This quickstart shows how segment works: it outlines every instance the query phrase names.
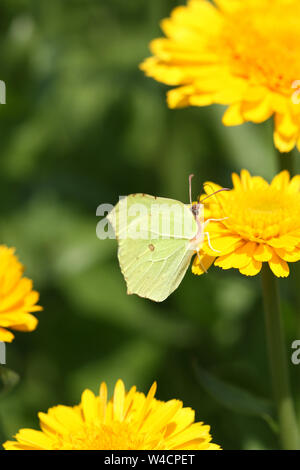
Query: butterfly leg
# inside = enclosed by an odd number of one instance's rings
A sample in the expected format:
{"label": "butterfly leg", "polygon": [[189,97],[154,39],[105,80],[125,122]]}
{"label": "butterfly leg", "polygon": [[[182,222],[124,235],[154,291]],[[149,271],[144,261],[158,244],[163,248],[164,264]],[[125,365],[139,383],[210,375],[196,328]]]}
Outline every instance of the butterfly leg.
{"label": "butterfly leg", "polygon": [[224,217],[226,218],[216,219],[207,219],[204,223],[204,228],[211,222],[218,222],[228,219],[228,217]]}
{"label": "butterfly leg", "polygon": [[[210,239],[210,235],[209,232],[203,232],[203,238],[206,235],[208,242],[208,244],[211,250],[217,252],[215,253],[220,253],[220,251],[218,250],[216,250],[212,247]],[[222,221],[228,219],[228,217],[224,217],[226,218],[216,219],[208,219],[205,223],[204,221],[203,228],[205,229],[206,226],[211,222],[217,222]],[[207,271],[202,262],[200,256],[199,251],[200,251],[198,247],[197,250],[197,254],[200,266],[205,273],[207,273]],[[200,221],[199,223],[199,224],[201,228]]]}
{"label": "butterfly leg", "polygon": [[[216,219],[208,219],[204,222],[203,226],[204,230],[206,226],[211,222],[219,222],[228,219],[228,217],[224,217],[226,218]],[[211,250],[216,252],[219,253],[220,253],[220,251],[213,248],[211,244],[209,232],[204,232],[204,236],[206,235],[208,243],[209,246]]]}
{"label": "butterfly leg", "polygon": [[218,250],[216,250],[212,247],[210,239],[210,236],[209,232],[204,232],[204,236],[208,237],[207,238],[208,244],[211,250],[215,252],[220,253],[220,251]]}

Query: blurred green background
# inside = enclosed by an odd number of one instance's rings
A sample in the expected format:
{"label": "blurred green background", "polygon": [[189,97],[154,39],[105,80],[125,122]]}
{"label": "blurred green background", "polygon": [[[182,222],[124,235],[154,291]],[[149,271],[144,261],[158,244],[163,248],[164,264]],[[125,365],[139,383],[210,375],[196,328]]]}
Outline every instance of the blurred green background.
{"label": "blurred green background", "polygon": [[[272,143],[272,123],[225,129],[221,123],[222,107],[196,108],[172,111],[167,109],[165,98],[167,87],[144,77],[137,65],[149,54],[148,44],[151,39],[160,35],[159,22],[178,2],[171,0],[1,0],[0,12],[1,79],[7,84],[7,104],[0,107],[0,166],[1,242],[17,248],[17,253],[41,295],[40,303],[45,308],[38,316],[40,322],[37,330],[30,334],[16,333],[16,339],[7,349],[7,366],[17,371],[22,379],[11,395],[0,400],[1,440],[9,438],[21,427],[38,427],[37,413],[57,404],[78,404],[82,390],[88,386],[96,392],[101,381],[107,381],[111,392],[114,383],[120,376],[128,388],[134,384],[145,393],[154,380],[158,381],[158,399],[179,398],[197,411],[197,418],[211,424],[214,441],[226,449],[276,448],[277,441],[266,419],[261,418],[265,404],[227,389],[222,382],[214,382],[215,377],[265,399],[270,399],[270,389],[259,278],[249,279],[235,272],[211,268],[208,275],[197,277],[189,271],[178,290],[164,303],[158,304],[126,294],[126,288],[117,261],[117,243],[113,240],[100,241],[96,236],[96,207],[103,202],[116,203],[119,195],[142,192],[188,201],[188,174],[195,173],[193,192],[199,194],[206,179],[231,187],[230,173],[246,168],[269,179],[276,173],[276,158]],[[296,335],[296,324],[290,280],[282,281],[284,317],[287,331],[287,348]],[[297,389],[297,367],[293,366],[293,386]],[[195,360],[209,375],[195,370]]]}

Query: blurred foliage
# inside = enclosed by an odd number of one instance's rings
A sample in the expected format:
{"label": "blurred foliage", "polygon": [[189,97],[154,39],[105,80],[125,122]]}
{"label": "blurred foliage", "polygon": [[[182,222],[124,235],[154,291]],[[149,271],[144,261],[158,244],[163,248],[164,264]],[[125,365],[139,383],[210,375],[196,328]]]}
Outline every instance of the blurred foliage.
{"label": "blurred foliage", "polygon": [[[44,311],[38,314],[40,322],[37,330],[30,334],[17,333],[15,341],[7,348],[8,366],[21,376],[20,384],[0,405],[3,438],[8,439],[21,427],[37,427],[37,412],[58,404],[77,404],[84,387],[90,387],[96,392],[101,380],[106,380],[111,388],[118,377],[123,378],[128,388],[135,383],[145,393],[153,381],[158,380],[158,399],[179,398],[197,410],[197,418],[211,424],[214,441],[229,449],[274,448],[277,440],[266,422],[257,416],[246,416],[222,406],[222,400],[216,400],[197,380],[193,366],[195,360],[215,377],[265,399],[270,399],[270,391],[259,278],[249,279],[232,270],[224,272],[214,267],[202,278],[188,274],[179,288],[163,305],[126,295],[126,287],[118,266],[115,241],[96,239],[96,207],[103,202],[116,203],[119,195],[141,192],[187,201],[188,174],[195,173],[193,193],[200,193],[204,180],[212,180],[230,187],[230,173],[245,167],[270,179],[276,170],[271,122],[258,126],[249,124],[238,128],[223,128],[220,119],[223,109],[219,107],[168,110],[165,101],[166,87],[144,77],[137,66],[148,53],[148,41],[160,34],[159,22],[177,2],[173,0],[2,0],[0,8],[0,46],[2,59],[1,78],[7,84],[7,104],[0,107],[0,131],[1,145],[0,166],[1,242],[17,248],[17,253],[40,293]],[[285,320],[289,341],[295,339],[295,321],[289,280],[282,281]],[[293,382],[297,385],[297,368],[293,367]]]}

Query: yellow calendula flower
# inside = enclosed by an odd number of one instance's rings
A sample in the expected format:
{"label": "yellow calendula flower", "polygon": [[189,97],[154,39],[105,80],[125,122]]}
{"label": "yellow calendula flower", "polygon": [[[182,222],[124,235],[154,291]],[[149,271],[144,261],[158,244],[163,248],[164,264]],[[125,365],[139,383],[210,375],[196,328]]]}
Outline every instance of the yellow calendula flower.
{"label": "yellow calendula flower", "polygon": [[0,244],[0,341],[9,342],[13,341],[14,335],[7,328],[24,332],[33,331],[36,327],[38,322],[36,318],[29,313],[43,310],[37,303],[40,295],[32,289],[33,285],[31,280],[25,277],[22,277],[24,268],[15,255],[15,250]]}
{"label": "yellow calendula flower", "polygon": [[[244,275],[253,276],[260,272],[263,262],[268,262],[270,268],[277,277],[287,277],[289,273],[288,262],[295,262],[300,260],[300,175],[294,176],[291,180],[288,171],[280,172],[269,185],[263,178],[258,176],[252,177],[247,170],[242,170],[240,177],[236,174],[232,174],[233,190],[218,193],[205,201],[205,219],[219,219],[224,217],[224,220],[211,222],[206,226],[209,237],[202,247],[203,252],[201,263],[199,258],[195,257],[192,269],[194,274],[203,274],[203,266],[206,270],[212,263],[224,269],[236,268]],[[205,187],[208,194],[222,188],[214,183],[207,183]]]}
{"label": "yellow calendula flower", "polygon": [[182,402],[178,400],[171,400],[167,402],[158,401],[154,397],[156,390],[156,383],[153,384],[147,396],[136,391],[136,387],[132,387],[127,394],[123,383],[120,379],[115,386],[113,398],[107,403],[107,388],[105,383],[101,383],[99,396],[96,396],[88,389],[83,392],[80,405],[74,407],[58,406],[49,409],[47,414],[39,413],[41,431],[26,429],[21,429],[15,437],[17,441],[8,441],[3,445],[6,450],[183,450],[218,450],[219,446],[211,443],[210,427],[200,422],[194,423],[194,411],[190,408],[183,408]]}
{"label": "yellow calendula flower", "polygon": [[190,106],[204,106],[216,103],[229,106],[223,117],[223,123],[229,126],[242,124],[248,120],[259,124],[274,115],[274,143],[281,152],[288,152],[296,145],[300,148],[300,2],[296,0],[215,0],[211,3],[207,0],[189,0],[187,6],[181,6],[174,9],[170,18],[163,20],[161,25],[166,37],[151,41],[152,57],[146,60],[141,66],[146,75],[166,84],[178,87],[168,92],[168,103],[171,108]]}

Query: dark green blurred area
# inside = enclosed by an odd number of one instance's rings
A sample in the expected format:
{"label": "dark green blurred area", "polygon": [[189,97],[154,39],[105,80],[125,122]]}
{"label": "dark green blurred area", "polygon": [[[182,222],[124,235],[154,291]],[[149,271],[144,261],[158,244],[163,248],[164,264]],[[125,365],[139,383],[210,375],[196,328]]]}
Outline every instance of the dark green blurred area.
{"label": "dark green blurred area", "polygon": [[[163,400],[178,398],[196,410],[197,418],[211,424],[214,441],[226,449],[276,448],[277,441],[265,420],[257,416],[248,416],[222,406],[197,380],[193,366],[195,359],[207,371],[260,397],[270,398],[270,391],[259,278],[249,279],[231,270],[210,269],[209,274],[199,278],[189,272],[178,290],[163,305],[126,295],[126,287],[118,266],[116,241],[111,240],[99,241],[96,236],[96,207],[103,202],[116,204],[119,195],[142,192],[188,201],[188,174],[195,173],[193,193],[201,193],[203,181],[211,180],[230,187],[230,173],[245,168],[270,179],[276,171],[271,122],[260,126],[246,125],[239,128],[224,128],[221,123],[222,107],[168,110],[165,101],[167,87],[144,77],[137,65],[149,54],[148,42],[160,34],[159,23],[179,1],[163,0],[2,0],[0,8],[1,79],[7,83],[7,104],[0,107],[0,166],[1,242],[17,248],[17,253],[41,295],[40,303],[45,309],[38,316],[40,321],[38,329],[30,334],[16,333],[16,339],[7,349],[8,366],[20,374],[21,382],[11,395],[0,401],[3,440],[10,438],[21,427],[38,427],[37,413],[57,404],[73,405],[79,402],[82,391],[89,386],[96,392],[101,381],[107,381],[111,392],[116,379],[122,378],[128,388],[134,384],[145,393],[154,380],[158,381],[157,397]],[[282,281],[288,345],[296,337],[292,295],[288,281]],[[295,388],[297,368],[293,366]]]}

